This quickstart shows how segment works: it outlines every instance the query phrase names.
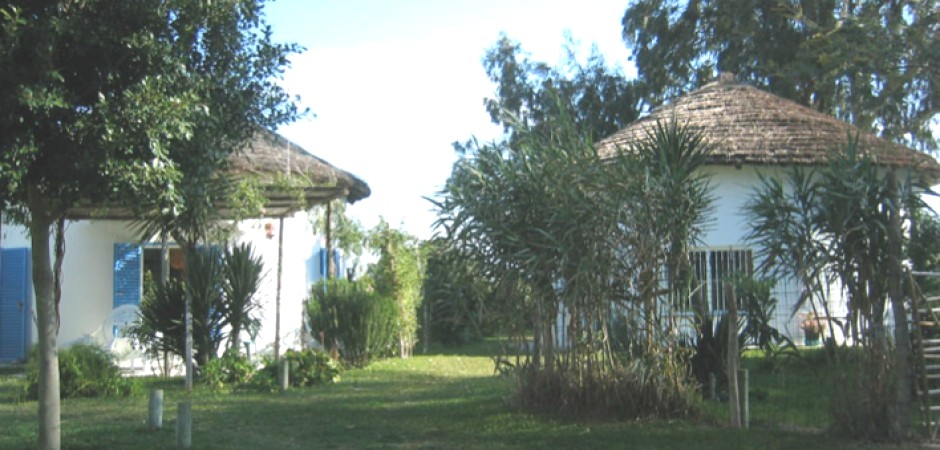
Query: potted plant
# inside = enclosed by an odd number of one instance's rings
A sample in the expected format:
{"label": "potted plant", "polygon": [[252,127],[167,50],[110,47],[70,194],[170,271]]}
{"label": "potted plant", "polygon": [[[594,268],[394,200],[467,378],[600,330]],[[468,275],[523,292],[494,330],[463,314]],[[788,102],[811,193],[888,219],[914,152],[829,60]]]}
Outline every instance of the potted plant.
{"label": "potted plant", "polygon": [[806,314],[800,326],[804,334],[804,344],[807,346],[815,346],[819,345],[820,337],[825,331],[826,323],[815,314],[811,312]]}

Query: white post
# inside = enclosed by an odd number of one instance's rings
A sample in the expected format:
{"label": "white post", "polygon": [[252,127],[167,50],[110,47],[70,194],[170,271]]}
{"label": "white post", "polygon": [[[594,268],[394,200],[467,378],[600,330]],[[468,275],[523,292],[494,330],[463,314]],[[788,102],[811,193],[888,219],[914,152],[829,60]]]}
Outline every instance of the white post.
{"label": "white post", "polygon": [[280,361],[279,374],[279,382],[280,390],[283,391],[287,390],[289,387],[289,363],[286,359],[282,358]]}
{"label": "white post", "polygon": [[149,419],[148,423],[151,430],[162,430],[164,401],[164,394],[163,390],[157,389],[152,389],[150,393],[149,406]]}
{"label": "white post", "polygon": [[190,448],[192,445],[192,403],[188,401],[178,403],[178,411],[176,433],[177,443],[177,447],[186,448]]}

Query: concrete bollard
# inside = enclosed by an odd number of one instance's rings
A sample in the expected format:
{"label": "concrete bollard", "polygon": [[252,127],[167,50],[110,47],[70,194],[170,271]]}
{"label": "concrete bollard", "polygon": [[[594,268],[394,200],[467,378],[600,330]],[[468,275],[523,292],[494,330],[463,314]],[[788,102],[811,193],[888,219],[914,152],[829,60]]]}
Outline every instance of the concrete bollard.
{"label": "concrete bollard", "polygon": [[289,387],[289,363],[286,359],[282,358],[280,362],[279,378],[279,382],[280,390],[283,391],[287,390]]}
{"label": "concrete bollard", "polygon": [[158,430],[162,429],[163,420],[164,398],[164,394],[163,390],[157,389],[152,389],[150,393],[149,404],[149,418],[148,425],[151,430]]}
{"label": "concrete bollard", "polygon": [[191,448],[192,444],[192,402],[180,402],[178,405],[178,411],[176,433],[177,447],[184,448]]}

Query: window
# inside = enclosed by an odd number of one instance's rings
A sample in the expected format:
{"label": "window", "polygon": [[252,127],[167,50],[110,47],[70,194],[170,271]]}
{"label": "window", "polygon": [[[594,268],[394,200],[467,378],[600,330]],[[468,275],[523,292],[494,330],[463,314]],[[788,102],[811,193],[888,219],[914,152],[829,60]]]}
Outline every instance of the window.
{"label": "window", "polygon": [[726,308],[726,297],[724,283],[737,275],[751,275],[753,271],[753,255],[750,249],[733,247],[724,249],[711,249],[697,250],[690,252],[690,258],[693,281],[692,287],[693,291],[688,303],[683,310],[692,311],[695,304],[705,304],[710,312],[715,313],[723,312]]}
{"label": "window", "polygon": [[[139,305],[141,297],[144,272],[150,272],[154,280],[159,280],[162,273],[162,268],[160,256],[161,247],[142,247],[135,243],[115,243],[114,247],[113,286],[113,308],[126,304]],[[185,265],[185,261],[182,250],[178,248],[170,248],[170,276],[174,278],[180,278]]]}
{"label": "window", "polygon": [[[162,278],[162,267],[161,248],[157,247],[144,247],[143,254],[144,273],[150,273],[153,280],[159,282]],[[185,266],[185,258],[182,249],[178,248],[169,248],[170,279],[181,279],[183,270]]]}

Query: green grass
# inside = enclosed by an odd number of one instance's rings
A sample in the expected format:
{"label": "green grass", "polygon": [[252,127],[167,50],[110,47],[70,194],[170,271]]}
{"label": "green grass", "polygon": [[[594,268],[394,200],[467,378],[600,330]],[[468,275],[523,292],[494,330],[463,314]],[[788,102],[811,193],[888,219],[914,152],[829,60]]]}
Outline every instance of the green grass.
{"label": "green grass", "polygon": [[[509,402],[513,387],[509,379],[493,377],[493,364],[485,346],[476,346],[464,351],[449,350],[402,360],[380,361],[365,369],[344,372],[341,383],[279,393],[228,393],[197,388],[192,395],[194,406],[193,444],[198,449],[407,448],[653,448],[778,449],[879,448],[868,444],[836,439],[819,433],[790,430],[818,424],[815,413],[781,412],[774,405],[783,398],[818,394],[823,388],[809,381],[813,370],[788,368],[787,384],[774,386],[777,372],[755,370],[751,380],[768,386],[768,399],[753,405],[755,428],[742,431],[685,421],[661,422],[568,421],[514,409]],[[64,448],[86,449],[97,448],[175,448],[176,403],[187,398],[179,380],[145,380],[141,394],[128,398],[63,400],[62,407],[62,438]],[[36,441],[36,403],[14,401],[20,380],[4,374],[0,381],[0,449],[33,448]],[[166,408],[163,431],[149,431],[146,427],[147,393],[151,387],[165,388]],[[707,407],[713,423],[721,421],[728,404],[713,404]],[[824,416],[828,407],[821,404],[819,413]],[[749,359],[746,364],[759,364]]]}

